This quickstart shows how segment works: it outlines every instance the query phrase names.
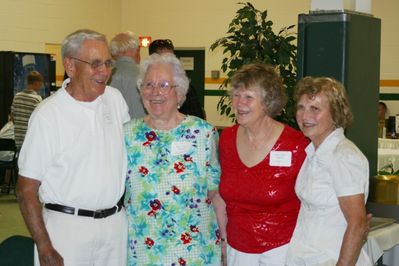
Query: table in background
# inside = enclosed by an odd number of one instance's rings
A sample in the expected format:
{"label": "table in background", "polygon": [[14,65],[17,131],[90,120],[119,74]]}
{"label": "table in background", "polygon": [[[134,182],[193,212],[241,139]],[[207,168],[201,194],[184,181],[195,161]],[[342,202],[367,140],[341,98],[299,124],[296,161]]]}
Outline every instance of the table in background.
{"label": "table in background", "polygon": [[378,148],[381,149],[398,149],[399,151],[399,139],[393,139],[379,138],[378,141]]}
{"label": "table in background", "polygon": [[367,241],[363,247],[364,250],[366,251],[373,263],[376,263],[381,256],[383,256],[383,264],[389,266],[399,266],[399,224],[395,223],[388,226],[377,229],[370,232],[368,236]]}

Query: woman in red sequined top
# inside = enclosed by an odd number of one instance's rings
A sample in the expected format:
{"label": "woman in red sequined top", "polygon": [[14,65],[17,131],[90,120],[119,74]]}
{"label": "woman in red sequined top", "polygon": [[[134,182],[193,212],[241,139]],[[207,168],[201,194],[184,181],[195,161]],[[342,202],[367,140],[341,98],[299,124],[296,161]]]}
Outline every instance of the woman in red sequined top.
{"label": "woman in red sequined top", "polygon": [[237,71],[232,79],[232,91],[231,98],[237,121],[237,125],[224,129],[219,142],[220,161],[222,170],[220,193],[226,204],[226,229],[220,232],[226,232],[227,240],[227,265],[284,265],[287,248],[295,226],[299,208],[299,201],[295,194],[294,188],[297,175],[306,155],[304,150],[309,142],[302,133],[274,119],[282,110],[285,105],[287,98],[284,86],[281,79],[272,66],[261,64],[251,64],[243,67]]}

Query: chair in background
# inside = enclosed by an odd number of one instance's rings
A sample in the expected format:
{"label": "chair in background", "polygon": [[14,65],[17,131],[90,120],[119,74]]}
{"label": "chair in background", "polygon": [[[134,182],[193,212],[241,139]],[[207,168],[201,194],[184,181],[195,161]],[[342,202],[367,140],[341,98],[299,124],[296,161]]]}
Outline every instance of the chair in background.
{"label": "chair in background", "polygon": [[8,238],[1,243],[0,244],[0,265],[9,266],[25,266],[34,265],[34,242],[32,238],[18,235],[15,235]]}
{"label": "chair in background", "polygon": [[13,139],[0,138],[0,173],[4,173],[4,183],[1,189],[6,189],[8,194],[13,189],[15,193],[16,182],[18,173],[17,159],[18,153],[17,148]]}

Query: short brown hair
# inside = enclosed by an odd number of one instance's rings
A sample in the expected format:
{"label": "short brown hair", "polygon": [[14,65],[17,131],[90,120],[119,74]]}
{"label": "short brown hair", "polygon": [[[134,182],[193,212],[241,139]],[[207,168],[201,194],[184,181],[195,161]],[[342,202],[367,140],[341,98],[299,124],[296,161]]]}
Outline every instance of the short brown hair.
{"label": "short brown hair", "polygon": [[326,96],[328,100],[332,119],[333,119],[336,128],[341,127],[345,129],[347,127],[352,123],[353,119],[353,115],[350,106],[346,91],[342,83],[332,78],[326,77],[306,77],[299,81],[296,88],[295,97],[297,103],[302,95],[306,95],[311,98],[320,93],[323,92]]}
{"label": "short brown hair", "polygon": [[241,66],[243,67],[236,71],[231,80],[232,87],[232,91],[244,88],[245,89],[254,89],[259,88],[261,93],[262,101],[268,116],[274,117],[281,113],[287,101],[287,97],[284,85],[280,76],[272,65],[258,63]]}
{"label": "short brown hair", "polygon": [[33,84],[33,83],[38,81],[43,82],[44,80],[42,75],[37,71],[32,71],[28,74],[27,79],[27,83],[29,84]]}

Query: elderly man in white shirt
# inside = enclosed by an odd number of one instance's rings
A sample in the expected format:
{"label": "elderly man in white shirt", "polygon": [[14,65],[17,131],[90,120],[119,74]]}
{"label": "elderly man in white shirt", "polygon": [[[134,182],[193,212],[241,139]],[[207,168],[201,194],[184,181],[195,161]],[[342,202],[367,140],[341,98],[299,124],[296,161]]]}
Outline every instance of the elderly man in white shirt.
{"label": "elderly man in white shirt", "polygon": [[123,140],[122,124],[129,120],[128,107],[119,91],[106,85],[111,73],[113,64],[105,35],[89,30],[79,30],[67,36],[62,45],[62,54],[65,69],[70,79],[65,80],[61,88],[53,95],[40,104],[32,114],[28,130],[19,158],[19,177],[17,193],[21,212],[36,244],[34,265],[126,265],[127,221],[122,202],[127,161]]}

